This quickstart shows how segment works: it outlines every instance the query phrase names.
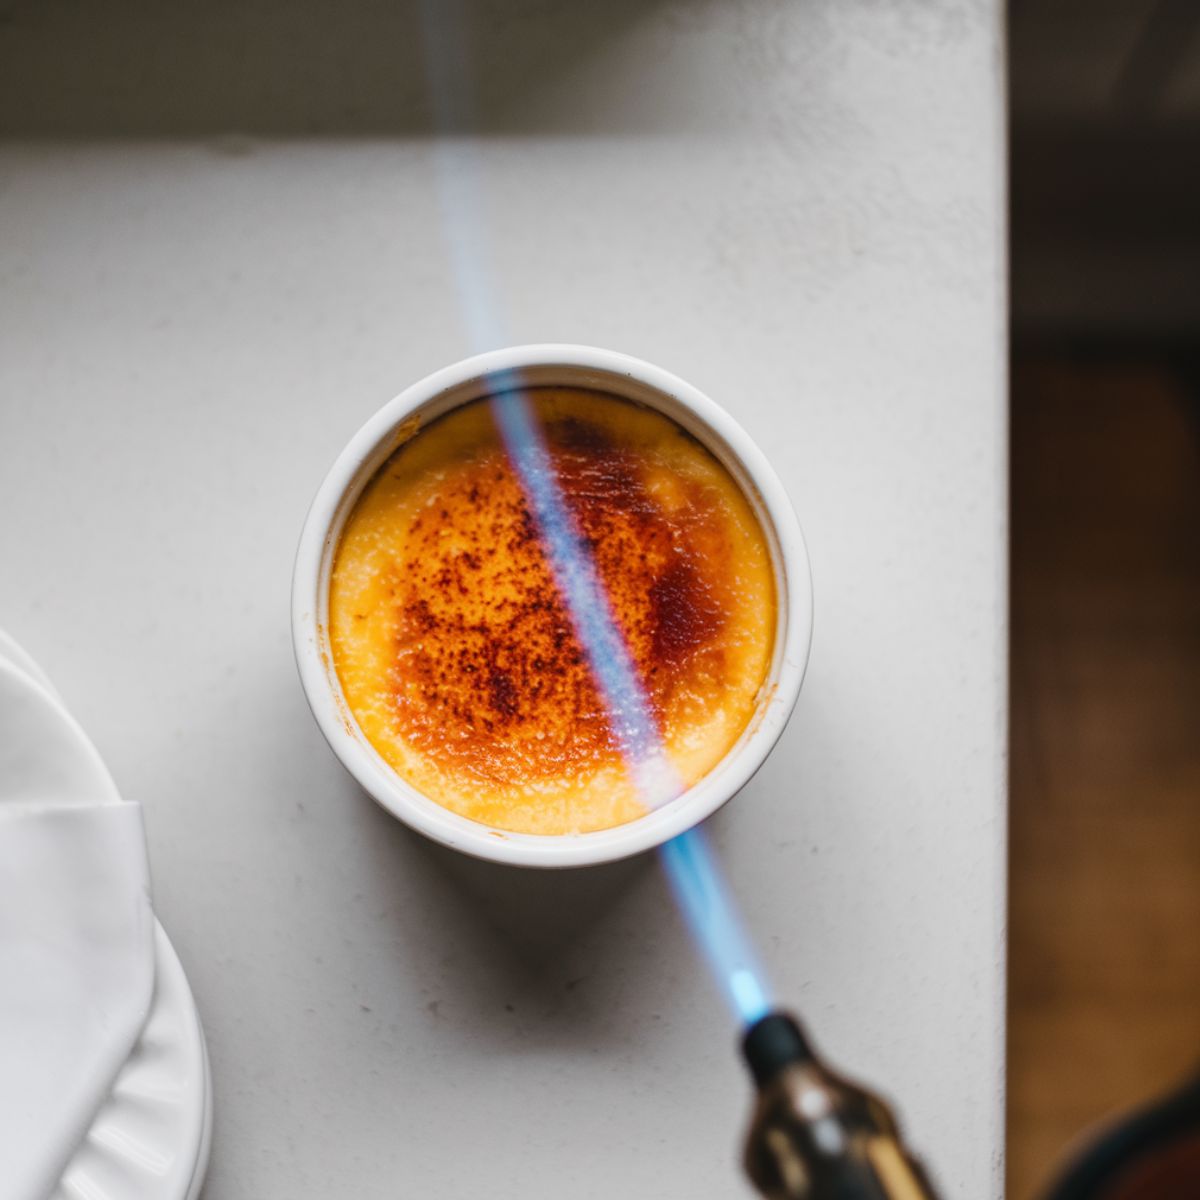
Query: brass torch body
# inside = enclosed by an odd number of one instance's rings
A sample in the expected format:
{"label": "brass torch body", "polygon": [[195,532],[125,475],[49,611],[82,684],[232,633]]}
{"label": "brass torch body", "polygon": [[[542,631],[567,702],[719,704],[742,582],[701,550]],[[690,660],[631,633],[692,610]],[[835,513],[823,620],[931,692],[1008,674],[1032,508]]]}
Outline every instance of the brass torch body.
{"label": "brass torch body", "polygon": [[[817,1058],[795,1022],[784,1014],[770,1014],[747,1034],[744,1050],[758,1084],[758,1095],[745,1149],[745,1168],[750,1179],[765,1200],[936,1200],[933,1189],[922,1168],[902,1144],[896,1121],[887,1105],[875,1095],[835,1074]],[[776,1023],[761,1032],[755,1043],[755,1031],[766,1022]]]}

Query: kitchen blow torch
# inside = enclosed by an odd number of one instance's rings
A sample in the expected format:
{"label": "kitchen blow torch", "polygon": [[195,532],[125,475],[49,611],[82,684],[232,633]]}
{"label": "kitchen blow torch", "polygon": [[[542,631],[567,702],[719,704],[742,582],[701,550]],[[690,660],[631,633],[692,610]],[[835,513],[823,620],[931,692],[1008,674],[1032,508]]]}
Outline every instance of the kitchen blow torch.
{"label": "kitchen blow torch", "polygon": [[757,1086],[757,1100],[746,1142],[744,1166],[752,1183],[765,1200],[936,1200],[936,1194],[924,1170],[903,1144],[896,1120],[888,1106],[873,1093],[833,1072],[818,1056],[798,1022],[785,1012],[771,1012],[751,1025],[742,1041],[742,1052]]}

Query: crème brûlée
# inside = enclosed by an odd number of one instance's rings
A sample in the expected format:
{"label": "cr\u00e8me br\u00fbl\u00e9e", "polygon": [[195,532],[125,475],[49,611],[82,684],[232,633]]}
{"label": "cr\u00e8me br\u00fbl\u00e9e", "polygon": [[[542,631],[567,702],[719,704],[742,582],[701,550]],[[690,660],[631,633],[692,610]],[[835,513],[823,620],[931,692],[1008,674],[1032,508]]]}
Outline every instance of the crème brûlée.
{"label": "cr\u00e8me br\u00fbl\u00e9e", "polygon": [[[410,436],[376,473],[351,511],[335,552],[329,594],[328,637],[346,705],[368,742],[403,780],[443,807],[498,830],[553,835],[599,830],[628,822],[646,812],[553,574],[534,516],[485,398],[456,408]],[[777,610],[772,560],[765,535],[740,485],[702,444],[663,414],[599,391],[537,386],[528,391],[565,503],[607,595],[671,765],[683,786],[695,784],[725,756],[754,716],[772,660]]]}

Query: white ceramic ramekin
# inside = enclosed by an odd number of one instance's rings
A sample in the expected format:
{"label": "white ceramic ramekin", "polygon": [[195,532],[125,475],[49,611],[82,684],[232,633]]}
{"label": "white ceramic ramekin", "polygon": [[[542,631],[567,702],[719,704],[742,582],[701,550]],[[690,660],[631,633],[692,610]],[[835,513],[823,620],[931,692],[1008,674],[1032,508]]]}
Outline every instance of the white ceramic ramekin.
{"label": "white ceramic ramekin", "polygon": [[[620,859],[661,844],[710,816],[746,784],[777,741],[795,704],[807,662],[812,622],[810,565],[800,528],[783,486],[760,450],[729,414],[695,388],[659,368],[618,353],[576,345],[528,345],[483,354],[438,371],[400,393],[364,425],[338,457],[316,495],[302,531],[293,578],[292,627],[295,652],[303,689],[323,734],[344,766],[381,805],[418,831],[447,846],[473,856],[514,865],[555,868],[590,865]],[[327,601],[332,558],[346,518],[365,485],[398,444],[422,425],[453,408],[495,390],[498,376],[502,386],[550,384],[598,388],[659,410],[695,435],[729,470],[749,498],[771,545],[778,599],[774,657],[755,717],[726,757],[699,782],[676,799],[634,821],[602,831],[560,836],[522,834],[493,829],[445,809],[402,780],[363,737],[343,697],[327,640]]]}

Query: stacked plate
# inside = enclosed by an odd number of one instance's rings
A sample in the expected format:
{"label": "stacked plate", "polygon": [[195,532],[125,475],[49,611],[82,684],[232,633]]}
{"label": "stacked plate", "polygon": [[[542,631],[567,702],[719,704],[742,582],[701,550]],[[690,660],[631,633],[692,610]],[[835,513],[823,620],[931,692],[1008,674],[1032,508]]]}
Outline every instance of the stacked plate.
{"label": "stacked plate", "polygon": [[211,1085],[203,1036],[193,998],[179,960],[152,911],[140,807],[122,800],[97,753],[39,667],[21,647],[0,630],[0,1063],[0,1200],[195,1200],[207,1165],[211,1123]]}

